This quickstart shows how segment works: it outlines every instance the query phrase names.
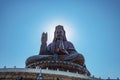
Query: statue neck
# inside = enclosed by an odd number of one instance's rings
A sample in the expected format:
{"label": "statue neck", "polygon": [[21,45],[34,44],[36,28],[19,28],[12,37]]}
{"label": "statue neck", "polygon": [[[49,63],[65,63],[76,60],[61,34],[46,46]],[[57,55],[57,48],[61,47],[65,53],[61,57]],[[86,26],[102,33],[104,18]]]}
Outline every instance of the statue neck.
{"label": "statue neck", "polygon": [[56,42],[60,42],[64,40],[58,39],[57,38]]}

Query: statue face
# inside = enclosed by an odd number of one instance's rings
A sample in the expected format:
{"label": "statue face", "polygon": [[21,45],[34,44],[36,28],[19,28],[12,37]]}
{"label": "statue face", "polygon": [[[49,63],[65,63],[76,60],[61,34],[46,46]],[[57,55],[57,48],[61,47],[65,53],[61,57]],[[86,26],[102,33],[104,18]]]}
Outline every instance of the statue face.
{"label": "statue face", "polygon": [[57,26],[55,32],[55,37],[59,40],[63,39],[64,37],[64,31],[62,26]]}

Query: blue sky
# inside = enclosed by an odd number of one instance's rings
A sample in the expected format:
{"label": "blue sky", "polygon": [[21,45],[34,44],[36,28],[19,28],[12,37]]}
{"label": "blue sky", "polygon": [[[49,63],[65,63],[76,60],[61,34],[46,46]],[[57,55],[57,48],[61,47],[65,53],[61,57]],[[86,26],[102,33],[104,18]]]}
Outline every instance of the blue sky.
{"label": "blue sky", "polygon": [[62,24],[65,28],[68,36],[68,40],[72,42],[79,53],[83,54],[86,60],[86,63],[87,67],[91,73],[91,74],[97,76],[95,77],[108,78],[108,77],[115,78],[120,77],[120,23],[120,0],[0,0],[0,66],[1,68],[6,65],[8,67],[14,67],[12,66],[21,67],[25,67],[25,61],[29,56],[36,55],[38,54],[40,45],[41,43],[40,41],[41,35],[43,31],[48,32],[48,34],[49,38],[48,43],[50,43],[53,37],[53,32],[56,24],[57,25]]}

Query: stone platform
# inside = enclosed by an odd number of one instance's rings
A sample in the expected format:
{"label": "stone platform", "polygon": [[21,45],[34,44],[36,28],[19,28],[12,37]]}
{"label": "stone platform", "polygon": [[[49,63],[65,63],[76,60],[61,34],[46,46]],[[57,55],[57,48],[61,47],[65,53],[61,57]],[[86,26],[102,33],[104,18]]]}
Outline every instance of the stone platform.
{"label": "stone platform", "polygon": [[84,80],[89,79],[91,78],[86,75],[82,75],[80,74],[67,71],[68,72],[64,71],[61,71],[57,69],[58,70],[43,69],[38,69],[24,68],[1,68],[0,71],[0,80],[15,80],[19,77],[21,77],[25,80],[36,80],[38,76],[40,73],[41,72],[43,79],[44,80],[56,80],[58,78],[61,80]]}

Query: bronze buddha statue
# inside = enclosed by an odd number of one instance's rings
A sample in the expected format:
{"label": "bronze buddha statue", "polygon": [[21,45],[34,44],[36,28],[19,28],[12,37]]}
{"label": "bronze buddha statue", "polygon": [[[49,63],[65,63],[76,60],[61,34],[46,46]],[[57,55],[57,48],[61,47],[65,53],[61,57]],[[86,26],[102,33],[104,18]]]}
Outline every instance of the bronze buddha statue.
{"label": "bronze buddha statue", "polygon": [[75,62],[76,63],[81,64],[79,65],[83,66],[85,61],[83,55],[77,52],[74,47],[72,43],[68,41],[67,40],[66,36],[65,31],[62,25],[57,25],[59,26],[56,26],[54,34],[54,38],[52,43],[50,43],[47,47],[47,33],[43,33],[42,35],[41,42],[41,44],[42,42],[40,51],[39,55],[56,55],[56,56],[60,55],[64,55],[65,56],[62,60]]}
{"label": "bronze buddha statue", "polygon": [[[41,44],[40,48],[39,55],[32,56],[27,59],[26,62],[27,67],[29,67],[28,65],[30,65],[30,67],[33,67],[31,65],[34,65],[34,63],[36,63],[35,66],[33,66],[34,68],[37,64],[38,65],[42,68],[46,68],[46,67],[50,68],[53,67],[52,69],[54,68],[55,69],[57,64],[61,64],[59,65],[56,67],[62,69],[63,67],[62,68],[61,67],[61,65],[65,64],[64,65],[64,70],[67,69],[74,71],[77,71],[81,73],[79,74],[88,74],[86,75],[90,76],[90,72],[87,69],[85,64],[85,60],[82,54],[78,53],[75,49],[72,43],[67,40],[65,31],[62,25],[57,25],[59,26],[56,26],[54,34],[54,38],[52,42],[48,45],[47,44],[47,33],[44,33],[43,31],[41,39]],[[68,66],[71,65],[73,64],[66,64],[68,63],[64,64],[64,63],[65,62],[72,63],[74,64],[73,67]],[[44,64],[40,63],[40,64],[38,63],[42,61],[47,63],[42,63]],[[55,63],[53,64],[52,61],[54,61]],[[61,61],[63,63],[58,63]],[[50,62],[51,60],[51,63],[48,62]],[[53,65],[51,65],[52,63]]]}

